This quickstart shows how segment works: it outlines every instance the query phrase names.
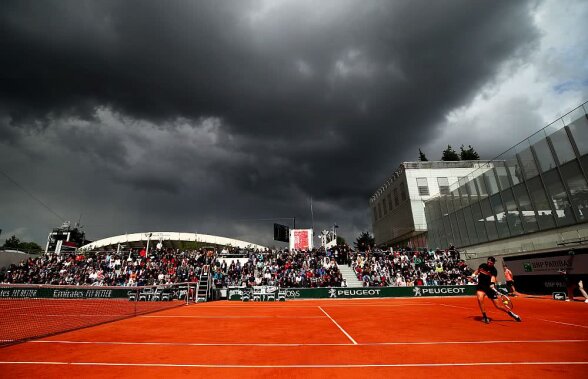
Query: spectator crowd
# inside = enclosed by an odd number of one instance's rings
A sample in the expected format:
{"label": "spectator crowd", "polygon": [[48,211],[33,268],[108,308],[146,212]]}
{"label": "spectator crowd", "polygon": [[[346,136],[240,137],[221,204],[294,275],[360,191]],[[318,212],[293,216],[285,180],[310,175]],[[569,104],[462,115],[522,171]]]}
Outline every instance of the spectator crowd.
{"label": "spectator crowd", "polygon": [[72,254],[46,254],[0,269],[0,283],[11,284],[91,285],[96,286],[136,286],[196,282],[203,271],[209,272],[216,288],[233,286],[248,287],[265,285],[292,288],[341,287],[347,285],[339,269],[339,263],[350,266],[364,286],[460,285],[468,282],[467,277],[472,273],[455,249],[429,251],[407,250],[390,251],[374,250],[363,252],[353,252],[341,247],[331,250],[320,248],[308,252],[293,250],[246,250],[226,247],[216,251],[210,248],[184,251],[176,249],[133,250],[124,252],[107,251]]}
{"label": "spectator crowd", "polygon": [[230,258],[224,259],[221,264],[217,263],[213,269],[213,277],[217,287],[236,286],[264,286],[262,285],[285,287],[305,287],[309,288],[324,287],[340,287],[343,279],[334,256],[331,252],[323,249],[314,249],[308,252],[303,251],[271,250],[264,252],[249,252],[246,262],[241,263],[242,259],[231,260],[228,264]]}
{"label": "spectator crowd", "polygon": [[405,249],[394,251],[387,251],[377,250],[361,253],[352,254],[349,264],[356,274],[358,279],[362,281],[363,286],[393,286],[397,287],[414,286],[463,285],[469,282],[468,278],[473,272],[460,257],[459,252],[453,248],[443,250],[417,250]]}
{"label": "spectator crowd", "polygon": [[205,266],[213,264],[215,257],[203,250],[190,251],[160,250],[153,249],[148,253],[144,250],[137,252],[116,253],[112,251],[98,252],[93,252],[86,254],[60,254],[48,253],[36,258],[30,258],[21,262],[0,270],[0,283],[30,284],[73,285],[115,286],[136,286],[160,284],[169,284],[177,282],[197,281],[200,274]]}

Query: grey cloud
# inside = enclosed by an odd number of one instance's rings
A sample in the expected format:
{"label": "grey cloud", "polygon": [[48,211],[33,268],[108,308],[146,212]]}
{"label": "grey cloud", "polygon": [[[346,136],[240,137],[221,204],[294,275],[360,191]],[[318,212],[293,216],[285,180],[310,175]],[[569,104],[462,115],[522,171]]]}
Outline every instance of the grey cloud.
{"label": "grey cloud", "polygon": [[[335,204],[320,216],[324,223],[336,219],[352,233],[368,228],[367,198],[401,160],[411,159],[418,145],[436,135],[434,127],[447,111],[463,103],[494,75],[502,63],[532,46],[538,37],[530,12],[534,3],[505,1],[485,2],[457,1],[363,1],[279,2],[266,8],[263,1],[222,2],[214,1],[176,2],[140,1],[5,1],[0,4],[0,45],[4,46],[0,69],[3,84],[0,88],[0,107],[11,126],[9,139],[28,139],[28,126],[41,122],[43,129],[61,129],[65,143],[57,148],[78,159],[61,165],[85,165],[79,182],[101,181],[101,192],[84,183],[74,195],[79,203],[102,200],[125,204],[125,223],[148,226],[154,209],[170,223],[198,226],[190,210],[197,207],[203,220],[199,227],[226,228],[238,233],[238,220],[253,214],[305,214],[300,221],[309,224],[308,197]],[[154,129],[172,130],[183,122],[197,126],[205,119],[216,119],[212,142],[206,134],[157,134]],[[64,129],[61,124],[71,119],[92,124],[93,128]],[[100,114],[102,108],[125,119],[125,123],[105,120]],[[153,195],[158,203],[143,218],[144,204],[154,204]],[[95,219],[102,218],[99,207],[93,205]]]}

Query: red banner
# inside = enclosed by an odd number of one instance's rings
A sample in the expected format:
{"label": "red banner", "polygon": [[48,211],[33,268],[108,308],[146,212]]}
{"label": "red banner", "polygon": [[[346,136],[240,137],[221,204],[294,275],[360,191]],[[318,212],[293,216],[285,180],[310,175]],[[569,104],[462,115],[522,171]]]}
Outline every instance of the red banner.
{"label": "red banner", "polygon": [[296,229],[290,231],[290,249],[301,250],[311,250],[313,247],[313,242],[312,240],[313,236],[312,229]]}

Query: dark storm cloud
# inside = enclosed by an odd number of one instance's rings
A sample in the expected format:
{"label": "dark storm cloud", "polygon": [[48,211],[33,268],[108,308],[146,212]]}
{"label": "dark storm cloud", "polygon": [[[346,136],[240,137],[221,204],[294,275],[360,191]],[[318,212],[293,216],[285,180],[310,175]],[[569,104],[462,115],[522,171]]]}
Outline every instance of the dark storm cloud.
{"label": "dark storm cloud", "polygon": [[[419,144],[433,137],[434,127],[447,111],[463,103],[496,73],[502,62],[526,51],[537,39],[528,3],[508,1],[322,1],[318,2],[206,1],[180,2],[142,1],[75,1],[4,1],[0,3],[0,43],[2,47],[0,104],[3,120],[0,132],[14,143],[24,143],[29,132],[18,133],[14,130],[34,127],[40,134],[46,128],[62,134],[63,147],[75,156],[76,152],[101,175],[103,182],[117,181],[112,196],[123,196],[125,186],[145,192],[181,194],[187,186],[201,188],[195,198],[161,197],[161,211],[178,208],[173,201],[197,201],[205,212],[221,219],[235,213],[293,213],[312,196],[325,204],[322,209],[330,217],[357,222],[366,211],[368,198],[401,161],[415,159]],[[159,146],[157,128],[176,130],[180,119],[195,125],[207,118],[218,120],[213,133],[216,140],[203,146],[183,144],[185,140],[166,139]],[[109,122],[97,114],[100,108],[125,118],[122,128],[111,128]],[[123,135],[124,126],[147,124],[149,132]],[[214,208],[209,200],[221,191],[225,200]],[[137,157],[131,145],[143,145],[148,152]],[[82,124],[65,128],[71,118]],[[356,228],[367,228],[367,218]]]}

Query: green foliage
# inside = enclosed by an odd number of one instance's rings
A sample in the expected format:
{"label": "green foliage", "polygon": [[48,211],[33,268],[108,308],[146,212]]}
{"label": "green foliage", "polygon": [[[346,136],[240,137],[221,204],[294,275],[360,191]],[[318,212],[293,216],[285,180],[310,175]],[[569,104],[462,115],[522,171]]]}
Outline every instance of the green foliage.
{"label": "green foliage", "polygon": [[419,161],[426,162],[424,161],[428,161],[427,157],[426,156],[421,150],[419,147]]}
{"label": "green foliage", "polygon": [[359,251],[365,251],[374,247],[375,245],[375,241],[373,236],[368,232],[362,232],[358,237],[354,245]]}
{"label": "green foliage", "polygon": [[18,250],[28,252],[39,252],[42,250],[41,246],[34,242],[22,242],[14,235],[6,240],[2,248],[8,250]]}
{"label": "green foliage", "polygon": [[461,160],[480,160],[479,154],[473,149],[471,145],[468,145],[469,149],[464,149],[464,145],[462,144],[460,148],[461,150],[460,156]]}
{"label": "green foliage", "polygon": [[15,235],[14,235],[7,239],[6,238],[5,244],[4,242],[3,248],[8,249],[18,249],[19,246],[21,242]]}
{"label": "green foliage", "polygon": [[443,154],[441,160],[444,161],[459,161],[460,159],[460,157],[451,146],[452,145],[448,145],[447,149],[443,151]]}
{"label": "green foliage", "polygon": [[337,236],[337,246],[342,246],[346,245],[346,242],[344,238],[340,236]]}
{"label": "green foliage", "polygon": [[34,242],[22,242],[19,247],[19,250],[31,253],[34,252],[40,252],[42,249],[42,247],[36,243]]}

